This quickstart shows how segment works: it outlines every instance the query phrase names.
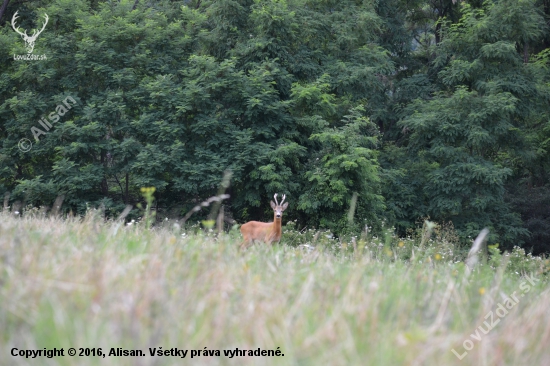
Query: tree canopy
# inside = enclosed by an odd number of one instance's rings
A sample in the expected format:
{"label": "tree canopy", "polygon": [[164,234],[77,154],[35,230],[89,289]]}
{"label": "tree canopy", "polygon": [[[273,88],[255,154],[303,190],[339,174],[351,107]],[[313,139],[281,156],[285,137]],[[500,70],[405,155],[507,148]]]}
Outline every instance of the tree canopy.
{"label": "tree canopy", "polygon": [[[518,244],[537,252],[550,252],[550,35],[548,31],[550,4],[547,0],[440,1],[370,0],[246,0],[132,1],[69,0],[7,1],[0,25],[0,193],[33,206],[50,205],[60,193],[65,196],[65,209],[79,213],[101,204],[111,217],[141,200],[140,187],[155,187],[156,209],[166,216],[179,217],[202,199],[215,195],[225,170],[233,172],[227,209],[238,222],[270,217],[268,200],[276,192],[285,193],[290,204],[285,216],[303,226],[332,229],[336,234],[358,231],[366,225],[378,227],[385,221],[403,235],[422,218],[452,223],[464,241],[484,227],[490,227],[493,241],[508,247]],[[28,54],[23,38],[12,29],[11,19],[18,11],[17,26],[31,34],[49,17],[45,30],[37,36],[33,55],[45,55],[46,59],[22,60],[16,56]],[[358,195],[354,224],[346,219],[353,195]],[[22,138],[33,143],[29,151],[20,147]],[[62,103],[73,98],[70,109]]]}

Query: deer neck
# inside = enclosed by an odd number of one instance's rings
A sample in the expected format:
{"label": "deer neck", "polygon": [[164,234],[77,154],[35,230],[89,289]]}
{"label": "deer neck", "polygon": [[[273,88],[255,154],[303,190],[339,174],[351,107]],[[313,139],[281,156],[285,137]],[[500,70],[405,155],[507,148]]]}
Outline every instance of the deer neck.
{"label": "deer neck", "polygon": [[282,229],[281,230],[282,224],[282,217],[278,218],[275,216],[274,215],[274,220],[272,226],[273,229],[272,230],[277,233],[280,233]]}

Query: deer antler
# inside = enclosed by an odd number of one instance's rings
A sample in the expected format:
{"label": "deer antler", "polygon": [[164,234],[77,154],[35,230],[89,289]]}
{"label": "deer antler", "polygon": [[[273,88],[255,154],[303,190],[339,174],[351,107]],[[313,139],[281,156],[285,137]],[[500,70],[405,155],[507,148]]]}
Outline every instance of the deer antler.
{"label": "deer antler", "polygon": [[280,203],[281,207],[282,206],[284,201],[286,197],[285,193],[284,195],[283,193],[282,201]]}
{"label": "deer antler", "polygon": [[47,14],[44,14],[45,22],[41,30],[37,32],[35,31],[37,30],[33,30],[33,37],[36,39],[37,36],[42,33],[42,32],[45,28],[48,22],[49,18]]}
{"label": "deer antler", "polygon": [[12,18],[12,20],[11,24],[13,29],[19,34],[24,37],[28,37],[25,29],[25,33],[21,33],[18,29],[19,27],[16,28],[15,26],[15,22],[18,17],[17,18],[18,11],[16,11]]}
{"label": "deer antler", "polygon": [[277,206],[279,205],[277,201],[277,195],[279,194],[275,193],[274,198],[275,202]]}

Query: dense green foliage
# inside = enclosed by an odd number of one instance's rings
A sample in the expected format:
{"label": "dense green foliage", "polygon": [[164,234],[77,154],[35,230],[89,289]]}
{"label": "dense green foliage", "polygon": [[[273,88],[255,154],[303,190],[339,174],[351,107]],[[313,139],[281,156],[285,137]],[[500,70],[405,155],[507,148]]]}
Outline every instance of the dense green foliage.
{"label": "dense green foliage", "polygon": [[[484,227],[491,227],[491,241],[507,248],[519,244],[536,252],[550,252],[550,68],[549,4],[547,0],[454,1],[400,0],[359,1],[347,0],[284,0],[151,1],[43,0],[28,2],[13,0],[0,22],[0,195],[9,192],[9,200],[35,206],[51,204],[59,194],[65,195],[64,209],[83,214],[88,206],[104,206],[110,216],[141,200],[140,187],[154,186],[158,217],[179,217],[201,200],[216,194],[224,171],[232,170],[232,180],[225,211],[238,221],[270,217],[268,200],[275,192],[286,193],[290,206],[284,219],[297,220],[297,225],[329,229],[338,234],[358,231],[366,224],[378,229],[384,221],[403,235],[422,218],[452,223],[464,240]],[[23,41],[9,23],[18,10],[18,26],[31,32],[41,26],[45,12],[50,22],[37,39],[34,54],[47,56],[47,60],[17,61],[13,56],[26,53]],[[36,141],[30,129],[43,128],[38,121],[52,112],[70,96],[77,104],[52,123],[53,127]],[[358,197],[353,225],[346,218],[353,194]],[[17,146],[23,137],[34,143],[31,150],[25,153]]]}

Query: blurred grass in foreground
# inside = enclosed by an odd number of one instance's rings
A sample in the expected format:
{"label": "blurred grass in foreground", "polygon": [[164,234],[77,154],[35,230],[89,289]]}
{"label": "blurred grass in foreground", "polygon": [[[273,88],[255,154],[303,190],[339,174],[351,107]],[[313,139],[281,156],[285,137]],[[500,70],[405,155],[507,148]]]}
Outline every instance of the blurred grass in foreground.
{"label": "blurred grass in foreground", "polygon": [[[286,246],[300,234],[288,231],[281,244],[272,248],[257,244],[244,253],[237,250],[241,238],[233,232],[216,238],[203,233],[182,235],[179,229],[168,227],[148,230],[138,224],[117,228],[115,223],[105,223],[91,213],[84,219],[61,219],[27,216],[18,219],[7,213],[0,213],[0,365],[112,365],[230,364],[261,365],[265,364],[298,365],[537,365],[550,364],[550,294],[548,282],[548,260],[526,256],[519,250],[507,255],[495,255],[475,269],[468,278],[464,278],[465,266],[450,243],[434,240],[419,249],[419,240],[411,239],[363,237],[348,243],[331,243],[324,233],[312,232],[307,246]],[[142,350],[146,357],[71,357],[28,359],[9,355],[13,347],[24,349],[100,347],[105,354],[113,347]],[[477,341],[469,336],[485,321],[484,317],[513,292],[520,294],[525,274],[540,279],[494,328]],[[222,357],[173,358],[149,356],[149,347],[220,350]],[[284,357],[223,357],[223,349],[282,349]],[[474,348],[460,362],[450,349],[464,353],[463,342],[469,338]],[[499,263],[509,261],[505,271]]]}

